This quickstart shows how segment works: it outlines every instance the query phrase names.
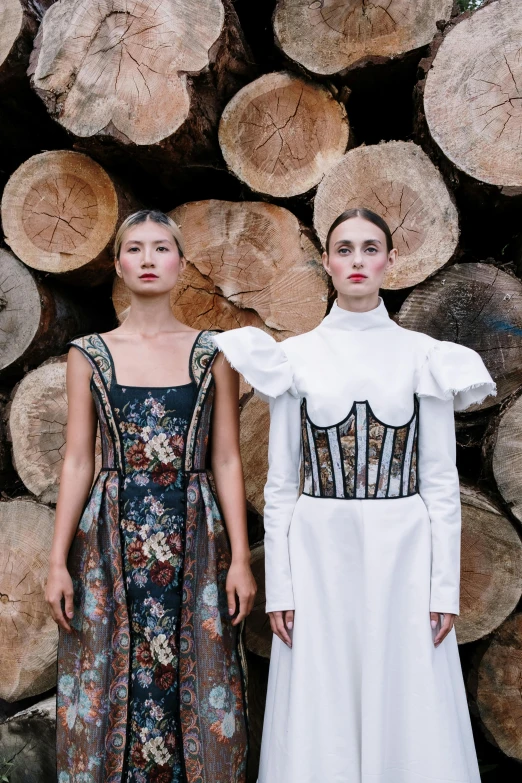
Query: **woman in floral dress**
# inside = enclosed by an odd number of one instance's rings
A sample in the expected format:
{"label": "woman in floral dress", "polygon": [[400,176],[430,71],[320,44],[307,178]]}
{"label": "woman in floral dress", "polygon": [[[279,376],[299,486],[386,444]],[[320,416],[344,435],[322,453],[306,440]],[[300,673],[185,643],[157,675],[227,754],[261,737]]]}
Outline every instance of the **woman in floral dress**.
{"label": "woman in floral dress", "polygon": [[[170,293],[185,265],[181,235],[175,223],[162,213],[144,210],[126,219],[115,240],[116,271],[131,291],[131,306],[122,326],[104,335],[95,333],[73,341],[66,372],[69,408],[66,456],[63,465],[47,591],[51,614],[59,625],[57,783],[243,783],[246,769],[246,729],[240,624],[252,607],[256,587],[249,566],[244,489],[238,441],[238,378],[225,361],[218,361],[211,331],[198,332],[177,321],[170,310]],[[96,427],[101,434],[102,466],[92,488]],[[216,493],[206,471],[211,458]]]}

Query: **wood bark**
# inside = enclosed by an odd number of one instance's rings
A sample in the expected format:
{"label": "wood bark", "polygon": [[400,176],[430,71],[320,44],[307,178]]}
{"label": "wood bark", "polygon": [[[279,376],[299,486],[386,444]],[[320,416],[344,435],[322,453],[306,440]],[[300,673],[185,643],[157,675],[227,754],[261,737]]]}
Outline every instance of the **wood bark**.
{"label": "wood bark", "polygon": [[344,106],[325,87],[297,77],[288,72],[266,74],[246,86],[235,95],[225,109],[220,121],[219,138],[222,153],[228,166],[237,177],[255,191],[277,197],[289,197],[304,193],[315,187],[329,168],[340,159],[346,150],[349,138],[349,125]]}
{"label": "wood bark", "polygon": [[467,14],[449,26],[442,39],[438,38],[434,44],[432,55],[422,64],[427,76],[419,85],[419,94],[423,101],[423,112],[431,138],[449,161],[458,169],[476,180],[496,186],[509,196],[522,194],[522,163],[520,142],[522,130],[522,64],[519,51],[522,32],[522,6],[518,0],[496,0],[486,4],[471,15]]}
{"label": "wood bark", "polygon": [[56,755],[55,751],[56,739],[56,697],[52,696],[27,709],[19,712],[0,724],[0,775],[5,775],[9,783],[56,783]]}
{"label": "wood bark", "polygon": [[53,0],[0,0],[0,90],[5,91],[6,87],[12,87],[18,85],[20,78],[25,78],[34,39],[43,16],[48,7],[52,4]]}
{"label": "wood bark", "polygon": [[391,227],[395,247],[399,250],[399,260],[384,277],[383,288],[398,289],[416,285],[443,267],[452,257],[456,249],[459,235],[457,210],[439,172],[420,148],[411,142],[395,141],[351,150],[328,171],[318,187],[314,203],[314,227],[323,245],[330,226],[344,210],[356,207],[366,207],[381,215]]}
{"label": "wood bark", "polygon": [[167,0],[161,3],[139,0],[130,6],[122,0],[105,0],[94,5],[88,0],[60,0],[46,14],[36,40],[30,70],[33,87],[44,101],[51,116],[78,138],[96,137],[98,152],[112,142],[138,149],[155,144],[151,155],[185,163],[206,158],[217,150],[216,129],[221,111],[227,100],[252,74],[251,56],[245,44],[231,0]]}
{"label": "wood bark", "polygon": [[472,687],[476,692],[476,702],[479,714],[489,739],[501,749],[507,756],[522,761],[522,699],[520,685],[522,673],[522,613],[517,613],[503,624],[495,634],[492,641],[481,660],[476,673],[472,671],[471,676]]}
{"label": "wood bark", "polygon": [[453,5],[452,0],[423,0],[413,3],[407,0],[379,0],[369,3],[364,0],[354,0],[348,3],[343,0],[278,0],[274,17],[274,29],[277,43],[288,57],[311,72],[324,75],[337,73],[363,65],[369,62],[383,62],[424,46],[431,41],[437,30],[437,22],[449,19]]}
{"label": "wood bark", "polygon": [[455,626],[459,644],[475,641],[496,629],[514,610],[522,594],[522,542],[513,525],[486,496],[474,487],[461,485],[462,519],[460,613]]}
{"label": "wood bark", "polygon": [[262,542],[251,547],[251,569],[257,584],[257,592],[253,609],[246,621],[245,628],[245,642],[248,650],[266,659],[270,658],[272,635],[269,618],[265,611],[266,604],[264,558],[264,546]]}
{"label": "wood bark", "polygon": [[[232,328],[236,326],[253,325],[265,328],[278,340],[315,328],[324,316],[327,303],[327,282],[320,260],[320,253],[311,239],[311,235],[287,209],[270,204],[255,202],[232,202],[210,200],[186,204],[169,213],[183,231],[188,265],[170,299],[175,313],[183,321],[197,328]],[[121,282],[116,281],[113,298],[116,311],[121,313],[130,303],[130,296]]]}
{"label": "wood bark", "polygon": [[96,285],[106,279],[113,267],[111,241],[120,222],[136,206],[136,202],[107,174],[101,166],[83,154],[66,150],[54,150],[33,156],[19,167],[9,179],[2,197],[2,220],[6,242],[23,262],[32,268],[57,275],[69,284]]}
{"label": "wood bark", "polygon": [[490,427],[483,444],[483,456],[485,463],[491,470],[499,492],[502,498],[513,515],[522,523],[522,485],[519,474],[522,469],[522,397],[519,396],[503,411],[499,418],[491,422]]}
{"label": "wood bark", "polygon": [[[15,389],[9,413],[9,430],[15,467],[26,488],[41,501],[47,503],[56,503],[59,487],[61,470],[65,451],[67,414],[66,377],[66,357],[62,356],[47,363],[27,374]],[[97,439],[95,473],[101,468],[101,445]]]}
{"label": "wood bark", "polygon": [[474,406],[468,410],[486,409],[498,404],[522,385],[522,285],[519,280],[491,265],[477,263],[455,264],[415,289],[404,302],[399,314],[399,324],[407,328],[424,332],[438,339],[452,341],[465,345],[479,352],[497,385],[498,397],[488,397],[480,405]]}
{"label": "wood bark", "polygon": [[88,327],[92,320],[92,316],[83,306],[72,300],[66,291],[48,281],[44,281],[25,266],[8,250],[0,248],[0,370],[5,375],[15,375],[34,366],[52,354],[62,351],[67,341]]}
{"label": "wood bark", "polygon": [[2,662],[2,677],[0,681],[0,698],[12,702],[44,692],[56,684],[56,657],[58,637],[58,629],[49,612],[44,595],[54,524],[54,512],[46,506],[25,498],[0,503],[0,527],[2,531],[2,547],[0,551],[0,651]]}

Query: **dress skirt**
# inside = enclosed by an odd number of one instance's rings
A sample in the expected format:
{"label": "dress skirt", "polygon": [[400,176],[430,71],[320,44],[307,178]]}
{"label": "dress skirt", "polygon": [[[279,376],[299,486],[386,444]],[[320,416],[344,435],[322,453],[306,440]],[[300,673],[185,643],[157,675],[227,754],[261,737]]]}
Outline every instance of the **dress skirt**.
{"label": "dress skirt", "polygon": [[420,494],[402,498],[357,500],[299,496],[288,533],[295,611],[291,650],[274,635],[263,734],[262,752],[258,783],[476,783],[480,780],[454,628],[437,649],[432,642],[439,628],[432,630],[429,615],[431,546],[430,517]]}

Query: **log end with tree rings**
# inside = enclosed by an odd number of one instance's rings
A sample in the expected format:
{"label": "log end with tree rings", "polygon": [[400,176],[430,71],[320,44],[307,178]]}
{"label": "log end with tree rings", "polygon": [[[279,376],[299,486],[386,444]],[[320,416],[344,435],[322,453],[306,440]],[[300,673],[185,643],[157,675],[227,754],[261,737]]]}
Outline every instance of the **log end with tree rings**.
{"label": "log end with tree rings", "polygon": [[270,422],[269,405],[254,394],[242,408],[240,420],[241,424],[240,435],[241,456],[244,472],[247,501],[257,514],[262,516],[264,507],[264,487],[266,482],[268,469],[268,439]]}
{"label": "log end with tree rings", "polygon": [[[47,503],[56,503],[58,493],[60,476],[65,452],[67,416],[66,367],[65,356],[57,360],[52,360],[26,375],[15,390],[9,414],[9,430],[15,467],[25,487],[41,501]],[[95,475],[101,467],[101,445],[98,437],[96,444]]]}
{"label": "log end with tree rings", "polygon": [[251,567],[257,586],[257,591],[253,608],[245,623],[245,643],[248,650],[265,658],[270,658],[272,634],[269,617],[265,610],[266,606],[265,585],[265,572],[264,567],[265,559],[263,543],[259,543],[251,547]]}
{"label": "log end with tree rings", "polygon": [[2,532],[2,546],[0,550],[0,657],[2,661],[2,676],[0,680],[0,698],[12,702],[44,692],[56,684],[56,659],[58,636],[58,629],[49,612],[44,593],[54,526],[54,512],[46,506],[27,499],[17,499],[0,503],[0,528]]}
{"label": "log end with tree rings", "polygon": [[496,629],[514,610],[522,594],[522,542],[512,523],[489,500],[485,495],[473,487],[461,485],[462,518],[461,571],[460,594],[460,614],[455,623],[458,644],[475,641]]}
{"label": "log end with tree rings", "polygon": [[0,75],[12,49],[22,31],[24,20],[23,8],[20,0],[3,0],[0,4],[0,29],[3,33],[0,37]]}
{"label": "log end with tree rings", "polygon": [[450,19],[453,4],[452,0],[376,0],[370,3],[362,0],[278,0],[274,17],[274,32],[279,46],[288,57],[311,72],[324,75],[337,73],[369,61],[399,56],[430,43],[437,31],[437,21]]}
{"label": "log end with tree rings", "polygon": [[170,213],[183,232],[187,258],[203,276],[208,277],[227,300],[239,308],[253,312],[276,338],[281,339],[310,330],[319,324],[326,312],[327,300],[327,280],[321,262],[321,253],[312,241],[311,234],[292,213],[281,207],[261,202],[232,202],[216,200],[187,203]]}
{"label": "log end with tree rings", "polygon": [[476,681],[476,702],[478,711],[489,738],[509,757],[522,761],[522,697],[520,684],[522,677],[522,613],[517,613],[507,620],[494,635],[491,643],[479,662],[477,673],[472,671],[472,679]]}
{"label": "log end with tree rings", "polygon": [[447,158],[457,167],[475,179],[519,193],[522,186],[522,59],[520,55],[520,42],[522,38],[522,5],[519,0],[497,0],[486,5],[462,20],[449,30],[438,50],[427,76],[424,92],[424,111],[430,134]]}
{"label": "log end with tree rings", "polygon": [[513,402],[501,415],[492,436],[484,442],[485,457],[490,457],[492,471],[498,490],[510,511],[522,523],[522,484],[520,477],[522,470],[522,397],[518,397]]}
{"label": "log end with tree rings", "polygon": [[287,72],[266,74],[246,86],[234,96],[223,112],[219,129],[219,141],[225,161],[234,174],[254,191],[277,197],[289,197],[304,193],[316,186],[328,169],[343,156],[348,143],[349,125],[344,106],[335,99],[330,91],[322,86],[299,78]]}
{"label": "log end with tree rings", "polygon": [[11,783],[55,783],[56,779],[56,696],[51,696],[34,705],[16,713],[0,724],[0,775]]}
{"label": "log end with tree rings", "polygon": [[128,4],[113,0],[94,4],[88,0],[59,0],[50,9],[44,18],[37,40],[33,66],[33,86],[44,101],[53,117],[77,137],[89,137],[102,132],[117,137],[120,141],[143,145],[156,144],[174,134],[186,120],[191,110],[190,75],[198,74],[212,65],[211,58],[225,25],[225,7],[221,0],[165,0],[158,2],[143,0]]}
{"label": "log end with tree rings", "polygon": [[488,408],[497,404],[514,392],[522,385],[522,282],[492,265],[478,263],[454,264],[414,290],[404,302],[399,314],[399,324],[406,328],[424,332],[437,339],[455,342],[476,350],[482,357],[497,386],[497,397],[486,397],[483,402],[468,409],[470,411]]}
{"label": "log end with tree rings", "polygon": [[398,289],[416,285],[437,271],[449,261],[455,252],[459,236],[458,212],[439,172],[419,146],[411,142],[394,141],[352,149],[328,171],[318,187],[314,203],[314,226],[323,246],[330,226],[343,211],[355,207],[366,207],[383,217],[390,227],[394,243],[399,253],[399,259],[384,278],[383,289]]}
{"label": "log end with tree rings", "polygon": [[30,158],[17,169],[6,184],[2,199],[2,221],[6,242],[23,262],[32,268],[58,275],[67,275],[67,281],[94,284],[102,282],[112,267],[112,255],[108,246],[115,232],[120,215],[118,194],[115,185],[101,166],[83,154],[66,150],[43,152]]}

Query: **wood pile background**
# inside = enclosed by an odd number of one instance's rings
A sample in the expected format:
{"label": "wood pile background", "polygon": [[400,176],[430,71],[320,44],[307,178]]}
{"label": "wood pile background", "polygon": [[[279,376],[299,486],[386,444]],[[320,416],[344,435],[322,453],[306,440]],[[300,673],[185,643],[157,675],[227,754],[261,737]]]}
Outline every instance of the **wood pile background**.
{"label": "wood pile background", "polygon": [[[347,207],[364,204],[389,221],[401,259],[385,282],[384,302],[401,325],[477,349],[498,384],[499,396],[456,418],[463,507],[462,610],[457,629],[483,781],[519,779],[522,759],[522,61],[522,3],[518,0],[476,2],[445,0],[315,0],[136,0],[131,7],[121,0],[0,0],[0,175],[2,230],[0,252],[0,772],[11,783],[54,783],[54,697],[57,631],[42,600],[66,425],[64,345],[71,336],[113,328],[129,299],[112,271],[111,239],[121,218],[140,205],[170,211],[185,233],[189,266],[171,299],[179,318],[197,328],[257,325],[280,339],[315,327],[334,298],[320,267],[320,245],[332,220]],[[268,422],[268,409],[244,382],[241,388],[242,448],[247,482],[252,560],[260,590],[247,627],[251,739],[249,782],[256,778],[271,637],[264,607],[262,520]]]}

